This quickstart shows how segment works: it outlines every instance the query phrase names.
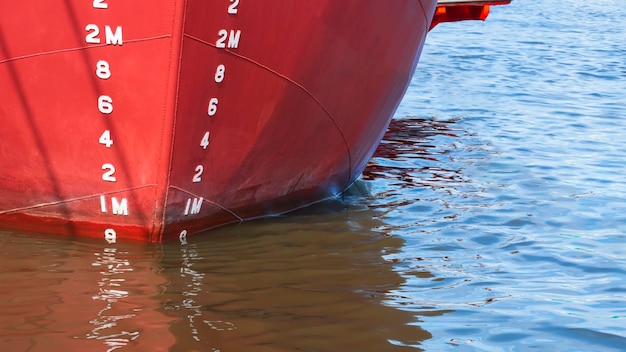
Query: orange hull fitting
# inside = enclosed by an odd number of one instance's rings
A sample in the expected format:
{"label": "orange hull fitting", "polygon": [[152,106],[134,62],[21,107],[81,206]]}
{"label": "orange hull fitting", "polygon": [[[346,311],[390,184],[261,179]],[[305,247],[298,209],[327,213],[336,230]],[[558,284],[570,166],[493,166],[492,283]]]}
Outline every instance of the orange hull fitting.
{"label": "orange hull fitting", "polygon": [[430,26],[431,30],[437,25],[444,22],[453,22],[469,20],[486,20],[490,12],[490,6],[497,5],[504,5],[508,4],[513,0],[497,0],[493,1],[485,0],[439,0],[436,11]]}

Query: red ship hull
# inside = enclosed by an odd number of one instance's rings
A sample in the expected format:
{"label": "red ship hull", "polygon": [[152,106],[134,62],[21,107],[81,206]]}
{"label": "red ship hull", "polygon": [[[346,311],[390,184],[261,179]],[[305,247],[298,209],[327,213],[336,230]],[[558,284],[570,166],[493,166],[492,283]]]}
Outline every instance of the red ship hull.
{"label": "red ship hull", "polygon": [[149,2],[108,0],[49,2],[27,0],[5,4],[0,15],[0,97],[0,222],[1,226],[66,235],[101,237],[113,242],[122,238],[158,243],[233,222],[288,211],[339,194],[358,177],[377,146],[408,85],[435,12],[436,0],[403,1],[269,0],[158,0]]}

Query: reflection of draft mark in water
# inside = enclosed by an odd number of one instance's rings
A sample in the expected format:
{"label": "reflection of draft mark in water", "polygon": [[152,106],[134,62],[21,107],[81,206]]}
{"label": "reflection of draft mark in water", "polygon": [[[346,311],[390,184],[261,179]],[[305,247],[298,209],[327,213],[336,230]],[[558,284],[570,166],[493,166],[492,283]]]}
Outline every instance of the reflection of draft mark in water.
{"label": "reflection of draft mark in water", "polygon": [[158,312],[160,295],[165,279],[160,273],[160,268],[155,265],[155,260],[161,256],[160,248],[142,245],[121,247],[117,245],[97,249],[91,253],[97,258],[91,263],[92,270],[85,271],[90,277],[97,276],[97,292],[91,296],[91,303],[86,308],[101,306],[103,301],[105,307],[97,309],[96,317],[88,321],[92,328],[89,332],[74,336],[74,338],[102,342],[106,347],[107,352],[119,349],[134,348],[150,351],[167,351],[174,343],[174,338],[168,331],[171,320]]}
{"label": "reflection of draft mark in water", "polygon": [[116,248],[104,248],[102,253],[95,253],[96,259],[91,266],[102,268],[101,273],[102,277],[98,283],[99,287],[99,293],[92,298],[95,300],[100,300],[105,302],[106,306],[98,312],[98,317],[89,321],[89,323],[97,326],[87,334],[87,338],[101,340],[110,348],[106,351],[111,351],[126,346],[140,335],[139,330],[131,331],[120,331],[116,328],[119,321],[132,318],[137,314],[129,314],[127,310],[116,311],[115,304],[129,296],[129,292],[123,289],[123,285],[125,281],[123,274],[134,271],[128,259],[119,259],[116,255],[118,253]]}
{"label": "reflection of draft mark in water", "polygon": [[194,268],[196,262],[202,260],[198,251],[196,243],[188,243],[181,245],[180,252],[181,256],[180,277],[184,283],[183,291],[179,293],[183,299],[180,303],[172,302],[168,302],[164,309],[173,310],[181,310],[187,312],[186,317],[191,338],[198,342],[202,342],[207,335],[202,333],[205,327],[218,331],[231,331],[236,329],[236,326],[232,323],[220,320],[213,320],[203,319],[204,309],[203,305],[197,302],[197,297],[203,294],[203,282],[205,278],[205,274]]}
{"label": "reflection of draft mark in water", "polygon": [[159,312],[161,295],[166,278],[161,275],[157,260],[161,255],[159,247],[140,244],[103,245],[101,241],[82,239],[75,241],[30,233],[26,233],[0,233],[0,242],[3,252],[0,261],[3,272],[0,282],[2,289],[0,309],[3,313],[0,317],[0,350],[7,351],[58,352],[71,351],[116,351],[128,349],[146,351],[168,351],[175,341],[175,337],[168,330],[173,319]]}
{"label": "reflection of draft mark in water", "polygon": [[196,236],[188,245],[165,244],[160,266],[168,282],[160,298],[163,303],[161,313],[176,319],[169,331],[176,336],[176,344],[170,347],[170,351],[206,350],[211,351],[255,351],[266,352],[304,350],[388,350],[405,346],[418,346],[431,335],[419,327],[414,314],[389,305],[389,295],[402,285],[403,279],[393,271],[393,263],[384,259],[382,254],[396,252],[403,244],[403,240],[379,232],[380,223],[370,208],[360,208],[355,211],[310,213],[282,217],[218,229],[203,237]]}
{"label": "reflection of draft mark in water", "polygon": [[[215,336],[210,332],[226,332],[238,329],[234,323],[220,319],[216,319],[209,306],[205,303],[207,297],[213,294],[211,286],[206,283],[211,281],[199,266],[205,259],[199,251],[196,243],[190,243],[186,241],[181,244],[174,244],[174,247],[168,247],[176,264],[172,266],[167,265],[163,267],[164,274],[172,269],[172,280],[168,284],[162,307],[163,312],[169,315],[179,317],[170,330],[177,336],[178,343],[171,347],[172,351],[183,350],[195,343],[205,347],[215,345]],[[220,351],[214,347],[211,347],[210,351]]]}

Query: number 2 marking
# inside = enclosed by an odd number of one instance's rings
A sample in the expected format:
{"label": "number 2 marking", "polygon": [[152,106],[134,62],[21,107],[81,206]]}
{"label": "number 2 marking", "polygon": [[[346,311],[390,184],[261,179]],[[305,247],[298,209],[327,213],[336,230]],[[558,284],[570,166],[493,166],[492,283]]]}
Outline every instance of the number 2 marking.
{"label": "number 2 marking", "polygon": [[98,44],[100,43],[100,39],[98,38],[99,32],[99,28],[97,25],[93,24],[89,24],[87,25],[86,25],[85,29],[88,33],[85,38],[86,43],[93,44]]}
{"label": "number 2 marking", "polygon": [[232,3],[228,8],[228,14],[233,14],[233,15],[238,13],[238,11],[237,7],[239,3],[239,0],[230,0],[231,4]]}
{"label": "number 2 marking", "polygon": [[193,178],[193,181],[194,183],[201,182],[201,176],[203,172],[203,166],[201,165],[197,165],[197,166],[195,169],[196,173]]}
{"label": "number 2 marking", "polygon": [[226,46],[226,41],[228,38],[228,31],[224,29],[221,29],[218,33],[219,38],[216,42],[216,47],[219,48],[225,48]]}
{"label": "number 2 marking", "polygon": [[93,0],[93,8],[100,9],[106,9],[108,8],[108,4],[104,1],[106,0]]}
{"label": "number 2 marking", "polygon": [[102,170],[106,170],[102,175],[102,179],[103,181],[112,182],[116,182],[116,177],[112,175],[115,173],[115,168],[112,164],[108,163],[106,163],[102,165]]}

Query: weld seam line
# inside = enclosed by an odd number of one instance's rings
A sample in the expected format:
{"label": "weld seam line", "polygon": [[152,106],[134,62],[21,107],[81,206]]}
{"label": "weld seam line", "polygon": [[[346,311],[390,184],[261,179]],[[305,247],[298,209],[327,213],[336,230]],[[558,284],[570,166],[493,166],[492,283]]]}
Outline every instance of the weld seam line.
{"label": "weld seam line", "polygon": [[[84,50],[101,47],[109,46],[109,44],[98,44],[96,45],[92,45],[81,47],[62,49],[25,55],[6,59],[4,60],[0,60],[0,64],[15,61],[32,58],[36,57],[68,52]],[[143,38],[126,40],[122,43],[134,43],[139,42],[156,40],[163,39],[171,37],[171,35],[167,34],[158,36]]]}
{"label": "weld seam line", "polygon": [[[225,52],[232,55],[249,62],[289,82],[297,87],[307,94],[312,99],[316,102],[332,122],[338,132],[341,136],[346,147],[348,154],[349,165],[350,165],[348,172],[348,180],[352,179],[352,158],[351,153],[347,139],[336,121],[331,114],[315,96],[315,95],[302,85],[290,78],[257,61],[250,58],[226,49],[221,49]],[[209,42],[188,34],[184,34],[184,36],[201,43],[217,49],[217,46],[213,43]]]}
{"label": "weld seam line", "polygon": [[106,192],[96,194],[92,195],[73,198],[60,201],[51,202],[38,204],[25,207],[17,208],[6,210],[0,211],[0,215],[10,214],[30,210],[38,208],[42,208],[47,206],[51,206],[65,204],[84,200],[88,200],[94,198],[104,195],[114,194],[119,193],[137,190],[150,187],[155,187],[157,184],[147,184],[149,185],[144,185],[125,189]]}
{"label": "weld seam line", "polygon": [[206,199],[203,197],[199,195],[193,193],[184,189],[180,188],[176,186],[170,186],[169,188],[175,189],[182,192],[187,194],[196,198],[201,198],[203,201],[215,206],[229,213],[235,217],[241,222],[245,221],[244,220],[243,218],[238,215],[233,211],[213,201]]}

